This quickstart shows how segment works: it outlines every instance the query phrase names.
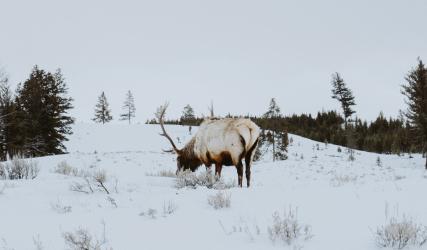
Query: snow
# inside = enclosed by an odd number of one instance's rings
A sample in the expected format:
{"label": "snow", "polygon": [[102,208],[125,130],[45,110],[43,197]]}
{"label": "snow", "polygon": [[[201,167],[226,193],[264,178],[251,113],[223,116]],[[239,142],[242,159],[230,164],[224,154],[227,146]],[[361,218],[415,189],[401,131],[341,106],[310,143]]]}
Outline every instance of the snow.
{"label": "snow", "polygon": [[[402,213],[427,226],[427,200],[423,198],[427,189],[427,174],[424,168],[424,159],[419,155],[408,156],[382,155],[356,151],[355,161],[349,161],[345,148],[340,154],[335,145],[320,143],[290,134],[293,142],[289,147],[289,159],[285,161],[271,162],[268,157],[254,164],[252,174],[252,186],[248,188],[232,188],[224,191],[231,195],[231,207],[217,210],[208,204],[208,198],[219,191],[202,187],[195,189],[178,189],[174,187],[174,178],[155,176],[161,170],[176,171],[175,156],[161,151],[170,148],[167,141],[159,135],[160,129],[157,125],[77,124],[73,127],[74,133],[66,144],[70,154],[45,157],[35,159],[41,169],[39,176],[33,180],[0,180],[0,188],[6,187],[0,195],[0,249],[35,249],[34,239],[39,239],[45,249],[66,249],[62,234],[84,228],[101,240],[105,224],[106,246],[116,249],[311,249],[344,250],[379,249],[374,240],[373,231],[385,223],[386,210]],[[271,243],[266,229],[273,223],[272,214],[276,211],[282,212],[290,207],[297,208],[299,222],[312,226],[313,239],[295,243],[289,246],[281,242]],[[64,160],[72,167],[90,171],[104,168],[109,178],[108,187],[111,194],[100,191],[90,194],[72,191],[69,186],[78,181],[82,181],[80,177],[62,175],[54,172],[57,165]],[[165,126],[168,132],[180,147],[191,138],[187,126]],[[227,167],[223,169],[223,180],[238,180],[235,167]],[[173,213],[164,215],[162,208],[170,202],[177,207]],[[61,213],[52,207],[57,206],[71,206],[71,212]],[[157,211],[153,219],[148,213],[151,208]],[[376,161],[379,155],[383,166],[377,166]],[[202,167],[198,171],[202,172],[206,169]],[[193,135],[198,128],[193,128]]]}

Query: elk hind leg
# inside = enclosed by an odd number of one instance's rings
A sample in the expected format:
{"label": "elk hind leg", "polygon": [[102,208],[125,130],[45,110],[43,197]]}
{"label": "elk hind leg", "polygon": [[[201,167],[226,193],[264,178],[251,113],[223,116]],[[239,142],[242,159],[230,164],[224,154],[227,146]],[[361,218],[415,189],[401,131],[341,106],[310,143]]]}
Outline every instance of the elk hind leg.
{"label": "elk hind leg", "polygon": [[257,139],[254,144],[247,153],[245,157],[245,163],[246,167],[245,171],[247,182],[247,187],[251,186],[250,185],[251,173],[251,166],[254,153],[258,143],[258,139]]}
{"label": "elk hind leg", "polygon": [[221,176],[222,166],[222,164],[215,164],[215,176],[218,180]]}
{"label": "elk hind leg", "polygon": [[250,187],[251,171],[251,158],[250,156],[246,156],[245,159],[245,163],[246,167],[245,171],[247,183],[247,187]]}
{"label": "elk hind leg", "polygon": [[242,187],[243,175],[243,166],[242,161],[238,161],[240,162],[236,165],[238,177],[238,183],[239,187]]}

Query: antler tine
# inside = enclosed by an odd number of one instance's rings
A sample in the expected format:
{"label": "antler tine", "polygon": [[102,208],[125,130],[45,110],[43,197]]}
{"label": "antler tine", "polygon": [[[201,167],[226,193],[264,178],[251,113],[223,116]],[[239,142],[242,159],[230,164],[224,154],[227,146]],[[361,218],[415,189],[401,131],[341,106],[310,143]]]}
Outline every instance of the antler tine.
{"label": "antler tine", "polygon": [[173,150],[162,150],[165,152],[170,152],[174,151],[178,153],[179,151],[178,149],[171,138],[167,133],[164,127],[164,116],[166,112],[166,110],[169,104],[167,103],[165,103],[162,107],[161,105],[158,115],[159,121],[162,131],[163,132],[159,135],[166,137],[168,139],[171,144],[173,148]]}

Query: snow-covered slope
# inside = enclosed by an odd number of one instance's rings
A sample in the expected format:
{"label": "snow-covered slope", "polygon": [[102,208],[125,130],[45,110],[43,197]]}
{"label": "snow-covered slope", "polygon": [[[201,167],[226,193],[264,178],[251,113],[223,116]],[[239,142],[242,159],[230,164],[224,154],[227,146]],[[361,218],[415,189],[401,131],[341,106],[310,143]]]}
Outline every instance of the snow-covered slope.
{"label": "snow-covered slope", "polygon": [[[195,189],[175,189],[175,178],[158,176],[159,171],[176,169],[175,156],[161,152],[169,147],[167,141],[158,135],[159,129],[156,125],[114,125],[76,124],[73,129],[74,133],[66,144],[70,154],[35,159],[41,170],[38,177],[33,180],[0,180],[0,190],[5,187],[0,196],[0,248],[21,250],[36,249],[34,241],[43,243],[43,249],[66,249],[63,234],[85,228],[95,238],[102,240],[105,225],[106,246],[116,249],[262,249],[312,249],[343,250],[377,249],[372,232],[385,222],[385,209],[392,213],[398,209],[400,213],[413,217],[418,223],[427,224],[427,200],[423,198],[427,189],[427,175],[423,167],[424,160],[419,155],[409,156],[379,155],[382,167],[377,165],[378,154],[356,152],[355,161],[349,161],[347,151],[338,152],[337,146],[314,142],[291,134],[293,142],[289,148],[289,160],[277,162],[262,161],[254,164],[252,174],[253,184],[251,188],[233,188],[226,190],[231,196],[231,207],[217,210],[208,205],[207,198],[219,191],[202,187]],[[313,238],[290,245],[279,242],[273,243],[269,238],[267,228],[273,223],[272,214],[276,211],[280,212],[290,207],[297,208],[299,221],[312,227]],[[90,171],[106,170],[108,178],[107,184],[110,194],[100,191],[88,194],[71,190],[71,186],[82,182],[82,178],[55,173],[54,169],[63,161],[74,168]],[[168,126],[167,130],[181,146],[190,138],[187,127]],[[223,168],[224,181],[237,180],[235,167]],[[162,212],[170,203],[175,209],[169,215]],[[205,168],[201,167],[198,172],[204,172]]]}

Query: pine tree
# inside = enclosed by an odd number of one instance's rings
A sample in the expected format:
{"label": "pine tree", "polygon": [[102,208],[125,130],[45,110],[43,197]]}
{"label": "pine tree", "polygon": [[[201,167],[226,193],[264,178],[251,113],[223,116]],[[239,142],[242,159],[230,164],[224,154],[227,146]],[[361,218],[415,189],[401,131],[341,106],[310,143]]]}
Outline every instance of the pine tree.
{"label": "pine tree", "polygon": [[277,104],[275,98],[272,98],[270,101],[269,107],[267,112],[264,115],[265,118],[269,118],[273,119],[278,118],[281,116],[281,112],[280,108]]}
{"label": "pine tree", "polygon": [[134,98],[130,90],[129,90],[126,95],[126,99],[123,106],[124,113],[120,115],[120,120],[126,120],[130,123],[129,124],[131,123],[131,119],[135,117],[135,111],[136,111],[134,102]]}
{"label": "pine tree", "polygon": [[189,104],[185,106],[183,110],[182,115],[180,119],[181,124],[190,125],[194,125],[195,119],[196,118],[194,112],[193,108],[189,105]]}
{"label": "pine tree", "polygon": [[4,161],[7,159],[7,155],[12,155],[12,142],[13,120],[14,110],[15,108],[12,91],[11,91],[10,87],[6,73],[0,70],[0,159]]}
{"label": "pine tree", "polygon": [[277,148],[275,151],[274,159],[282,160],[286,160],[288,158],[287,153],[287,149],[289,142],[288,138],[288,134],[285,130],[285,132],[276,132],[275,135],[276,147]]}
{"label": "pine tree", "polygon": [[[418,63],[417,67],[409,72],[405,79],[407,84],[402,86],[403,88],[402,93],[407,97],[406,102],[408,106],[407,110],[406,115],[415,135],[414,138],[418,139],[417,143],[420,145],[423,152],[427,152],[427,69],[423,63],[421,59],[418,58]],[[427,170],[427,156],[426,159],[426,164],[425,166]]]}
{"label": "pine tree", "polygon": [[212,119],[214,119],[215,118],[214,109],[213,101],[211,101],[211,103],[209,107],[208,108],[211,120]]}
{"label": "pine tree", "polygon": [[258,142],[255,153],[254,154],[253,160],[256,161],[260,161],[264,154],[264,152],[262,151],[265,144],[267,140],[266,134],[264,129],[262,129],[260,133],[260,135],[258,139]]}
{"label": "pine tree", "polygon": [[340,75],[339,73],[336,73],[332,75],[332,97],[333,99],[337,99],[340,103],[343,110],[344,116],[345,127],[347,127],[347,121],[350,116],[356,112],[351,107],[355,105],[354,95],[353,97],[352,91],[346,86],[346,85],[343,79]]}
{"label": "pine tree", "polygon": [[280,108],[277,104],[275,98],[271,98],[269,106],[267,111],[264,115],[264,118],[268,119],[268,127],[271,131],[271,133],[267,133],[267,137],[269,142],[272,143],[273,149],[273,161],[275,161],[277,157],[276,146],[277,136],[280,125],[279,124],[279,120],[277,119],[281,118],[281,112]]}
{"label": "pine tree", "polygon": [[93,121],[104,124],[111,121],[113,118],[111,114],[111,110],[109,109],[109,105],[106,97],[104,92],[102,92],[98,99],[98,103],[96,105],[95,112],[95,116],[93,119]]}
{"label": "pine tree", "polygon": [[29,78],[22,85],[18,84],[17,94],[15,101],[16,109],[14,117],[14,135],[13,139],[15,147],[15,153],[21,153],[32,156],[39,156],[64,153],[66,149],[62,142],[68,140],[66,136],[72,133],[70,125],[74,122],[73,118],[68,115],[69,110],[73,108],[71,104],[73,98],[67,97],[68,90],[61,72],[59,69],[53,74],[45,71],[35,66],[32,71]]}

